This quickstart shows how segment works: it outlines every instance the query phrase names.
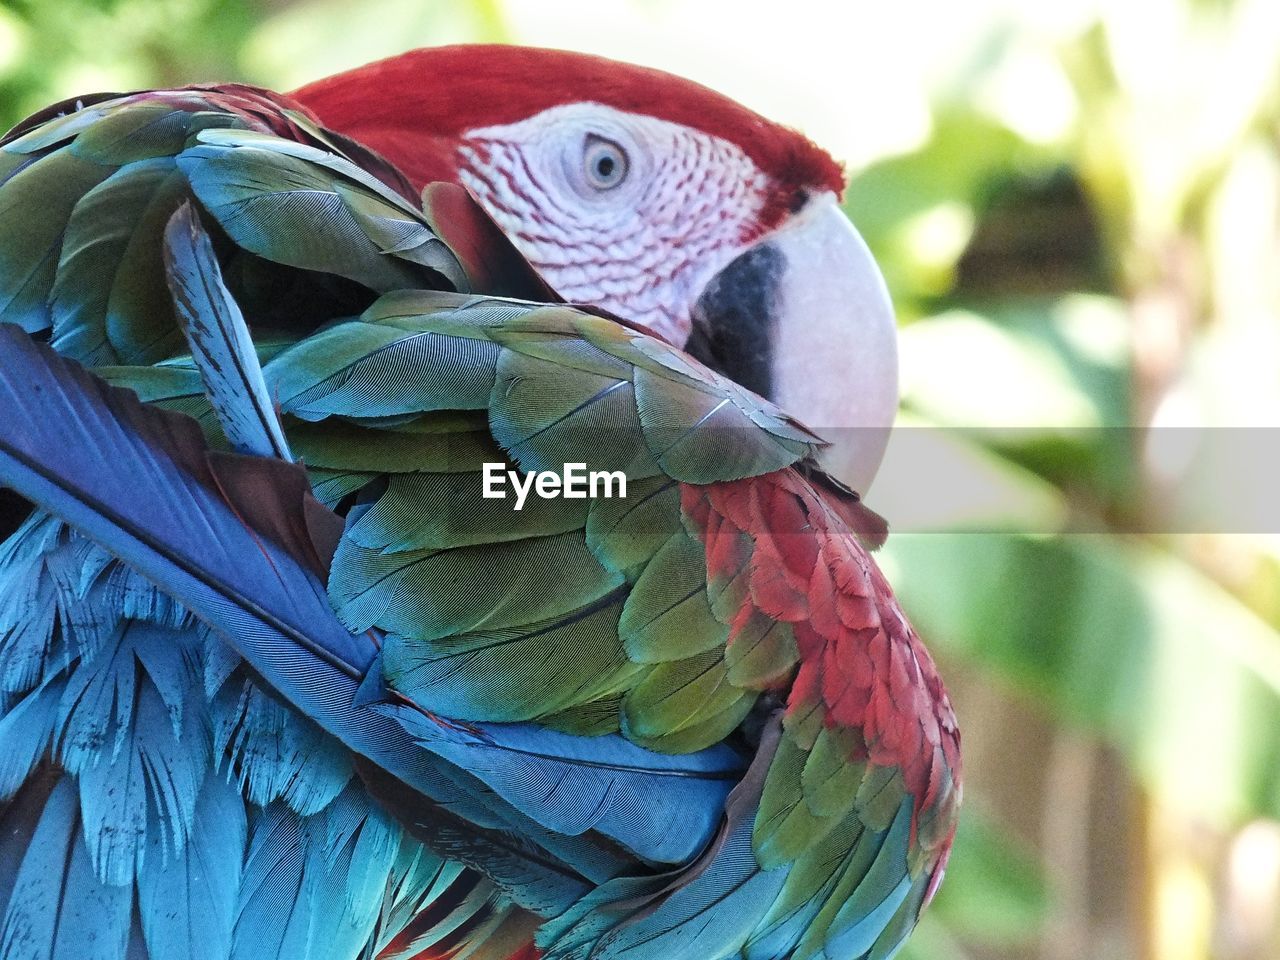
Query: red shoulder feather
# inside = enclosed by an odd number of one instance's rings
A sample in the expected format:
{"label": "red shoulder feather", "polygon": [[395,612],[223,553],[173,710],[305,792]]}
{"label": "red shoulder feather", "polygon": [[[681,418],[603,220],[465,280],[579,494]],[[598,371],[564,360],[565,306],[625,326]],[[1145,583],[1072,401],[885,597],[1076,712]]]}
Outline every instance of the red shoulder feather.
{"label": "red shoulder feather", "polygon": [[[932,659],[904,615],[880,569],[827,497],[792,469],[734,482],[683,488],[684,513],[706,544],[709,580],[714,584],[737,577],[743,562],[742,551],[733,547],[741,534],[755,541],[749,564],[749,589],[742,595],[742,619],[757,613],[792,624],[800,659],[787,696],[787,711],[794,721],[819,711],[824,724],[854,733],[851,761],[901,769],[904,786],[912,797],[921,847],[939,857],[950,840],[960,796],[961,768],[959,734],[953,710]],[[798,722],[795,735],[803,740],[816,735],[816,727],[806,735]]]}

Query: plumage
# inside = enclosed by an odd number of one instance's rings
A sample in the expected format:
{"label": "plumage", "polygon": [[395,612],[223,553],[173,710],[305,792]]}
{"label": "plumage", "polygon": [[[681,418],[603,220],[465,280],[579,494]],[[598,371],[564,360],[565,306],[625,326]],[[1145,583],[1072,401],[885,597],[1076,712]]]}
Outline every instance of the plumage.
{"label": "plumage", "polygon": [[[694,753],[665,755],[646,750],[618,735],[584,738],[530,724],[444,725],[429,721],[416,711],[399,709],[394,712],[425,748],[476,776],[521,811],[556,832],[575,836],[591,830],[612,839],[647,861],[682,864],[705,846],[718,827],[722,803],[745,766],[739,753],[722,744]],[[675,816],[683,818],[680,832],[669,829]]]}
{"label": "plumage", "polygon": [[69,779],[61,779],[49,795],[16,874],[0,936],[0,953],[16,960],[70,960],[74,957],[101,960],[119,956],[129,939],[131,898],[130,887],[107,884],[95,873],[77,811],[76,789]]}
{"label": "plumage", "polygon": [[[559,274],[531,267],[524,235],[504,236],[505,213],[463,190],[467,131],[519,123],[592,81],[605,109],[634,113],[665,89],[661,124],[682,123],[742,163],[742,230],[699,267],[699,285],[771,235],[810,195],[839,189],[839,169],[817,148],[695,85],[569,53],[452,48],[373,66],[300,91],[298,100],[236,84],[93,98],[38,114],[0,142],[0,398],[0,479],[40,507],[0,550],[0,957],[141,957],[510,960],[730,960],[887,958],[900,946],[942,876],[959,801],[959,733],[937,673],[867,551],[879,523],[848,489],[819,471],[828,444],[798,419],[636,322],[561,300]],[[626,474],[627,495],[509,501],[483,495],[486,463],[520,478],[573,465]],[[700,307],[673,271],[668,334]],[[767,279],[739,293],[734,310],[774,310]],[[369,103],[370,82],[398,83],[418,69],[419,88]],[[461,56],[489,64],[486,81],[444,79]],[[556,82],[528,85],[529,72],[556,67]]]}
{"label": "plumage", "polygon": [[184,204],[170,219],[164,232],[164,260],[167,279],[180,325],[199,370],[212,407],[217,411],[224,435],[237,452],[292,461],[293,457],[272,407],[255,348],[241,312],[224,284],[211,242],[190,205]]}
{"label": "plumage", "polygon": [[229,136],[215,138],[197,135],[195,144],[182,152],[175,161],[202,205],[242,249],[285,265],[343,276],[382,292],[431,282],[421,272],[426,269],[440,274],[453,283],[463,283],[462,274],[453,257],[410,207],[385,186],[375,192],[352,166],[330,156],[322,163],[290,146],[275,150],[276,138]]}
{"label": "plumage", "polygon": [[168,215],[182,196],[183,181],[171,157],[155,157],[135,162],[104,179],[78,202],[69,220],[50,296],[54,335],[63,354],[91,362],[113,355],[128,363],[147,363],[167,356],[180,344],[161,264],[155,256]]}
{"label": "plumage", "polygon": [[144,938],[154,955],[183,960],[197,960],[205,956],[228,956],[235,923],[235,910],[241,885],[247,826],[245,806],[233,785],[211,772],[199,789],[191,833],[181,849],[167,849],[159,831],[150,832],[146,855],[154,866],[138,874],[137,896]]}

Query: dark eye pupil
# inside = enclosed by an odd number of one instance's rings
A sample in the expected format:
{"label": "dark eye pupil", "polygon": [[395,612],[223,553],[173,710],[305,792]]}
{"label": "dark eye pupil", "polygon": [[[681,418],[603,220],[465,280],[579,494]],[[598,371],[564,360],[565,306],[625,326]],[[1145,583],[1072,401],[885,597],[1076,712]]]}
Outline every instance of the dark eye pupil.
{"label": "dark eye pupil", "polygon": [[602,156],[597,160],[596,169],[599,176],[607,179],[613,174],[615,167],[615,161],[612,157],[606,156]]}

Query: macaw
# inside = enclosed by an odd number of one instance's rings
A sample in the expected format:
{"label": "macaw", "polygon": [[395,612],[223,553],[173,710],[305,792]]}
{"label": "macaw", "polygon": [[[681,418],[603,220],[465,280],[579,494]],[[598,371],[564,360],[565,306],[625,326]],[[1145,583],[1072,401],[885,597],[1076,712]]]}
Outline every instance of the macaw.
{"label": "macaw", "polygon": [[[873,260],[837,206],[841,169],[815,145],[703,87],[654,71],[559,51],[467,46],[416,51],[282,94],[235,84],[90,97],[53,106],[0,140],[0,481],[37,506],[0,550],[0,957],[7,960],[434,958],[438,960],[881,960],[900,948],[943,877],[961,797],[959,733],[942,681],[870,554],[885,530],[856,494],[873,476],[897,400],[892,312]],[[483,494],[487,463],[527,476],[577,465],[626,477],[626,497],[529,497],[521,507]],[[805,424],[837,429],[830,445]]]}

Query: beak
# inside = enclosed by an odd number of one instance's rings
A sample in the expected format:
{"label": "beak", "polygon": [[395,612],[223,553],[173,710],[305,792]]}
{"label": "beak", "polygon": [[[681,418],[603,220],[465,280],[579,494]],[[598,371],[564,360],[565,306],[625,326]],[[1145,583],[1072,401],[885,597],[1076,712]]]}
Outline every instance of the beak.
{"label": "beak", "polygon": [[882,459],[899,401],[896,322],[883,278],[867,246],[840,209],[832,193],[814,195],[803,209],[747,249],[712,278],[692,310],[692,332],[684,348],[698,359],[778,405],[830,442],[819,463],[833,477],[865,495]]}

